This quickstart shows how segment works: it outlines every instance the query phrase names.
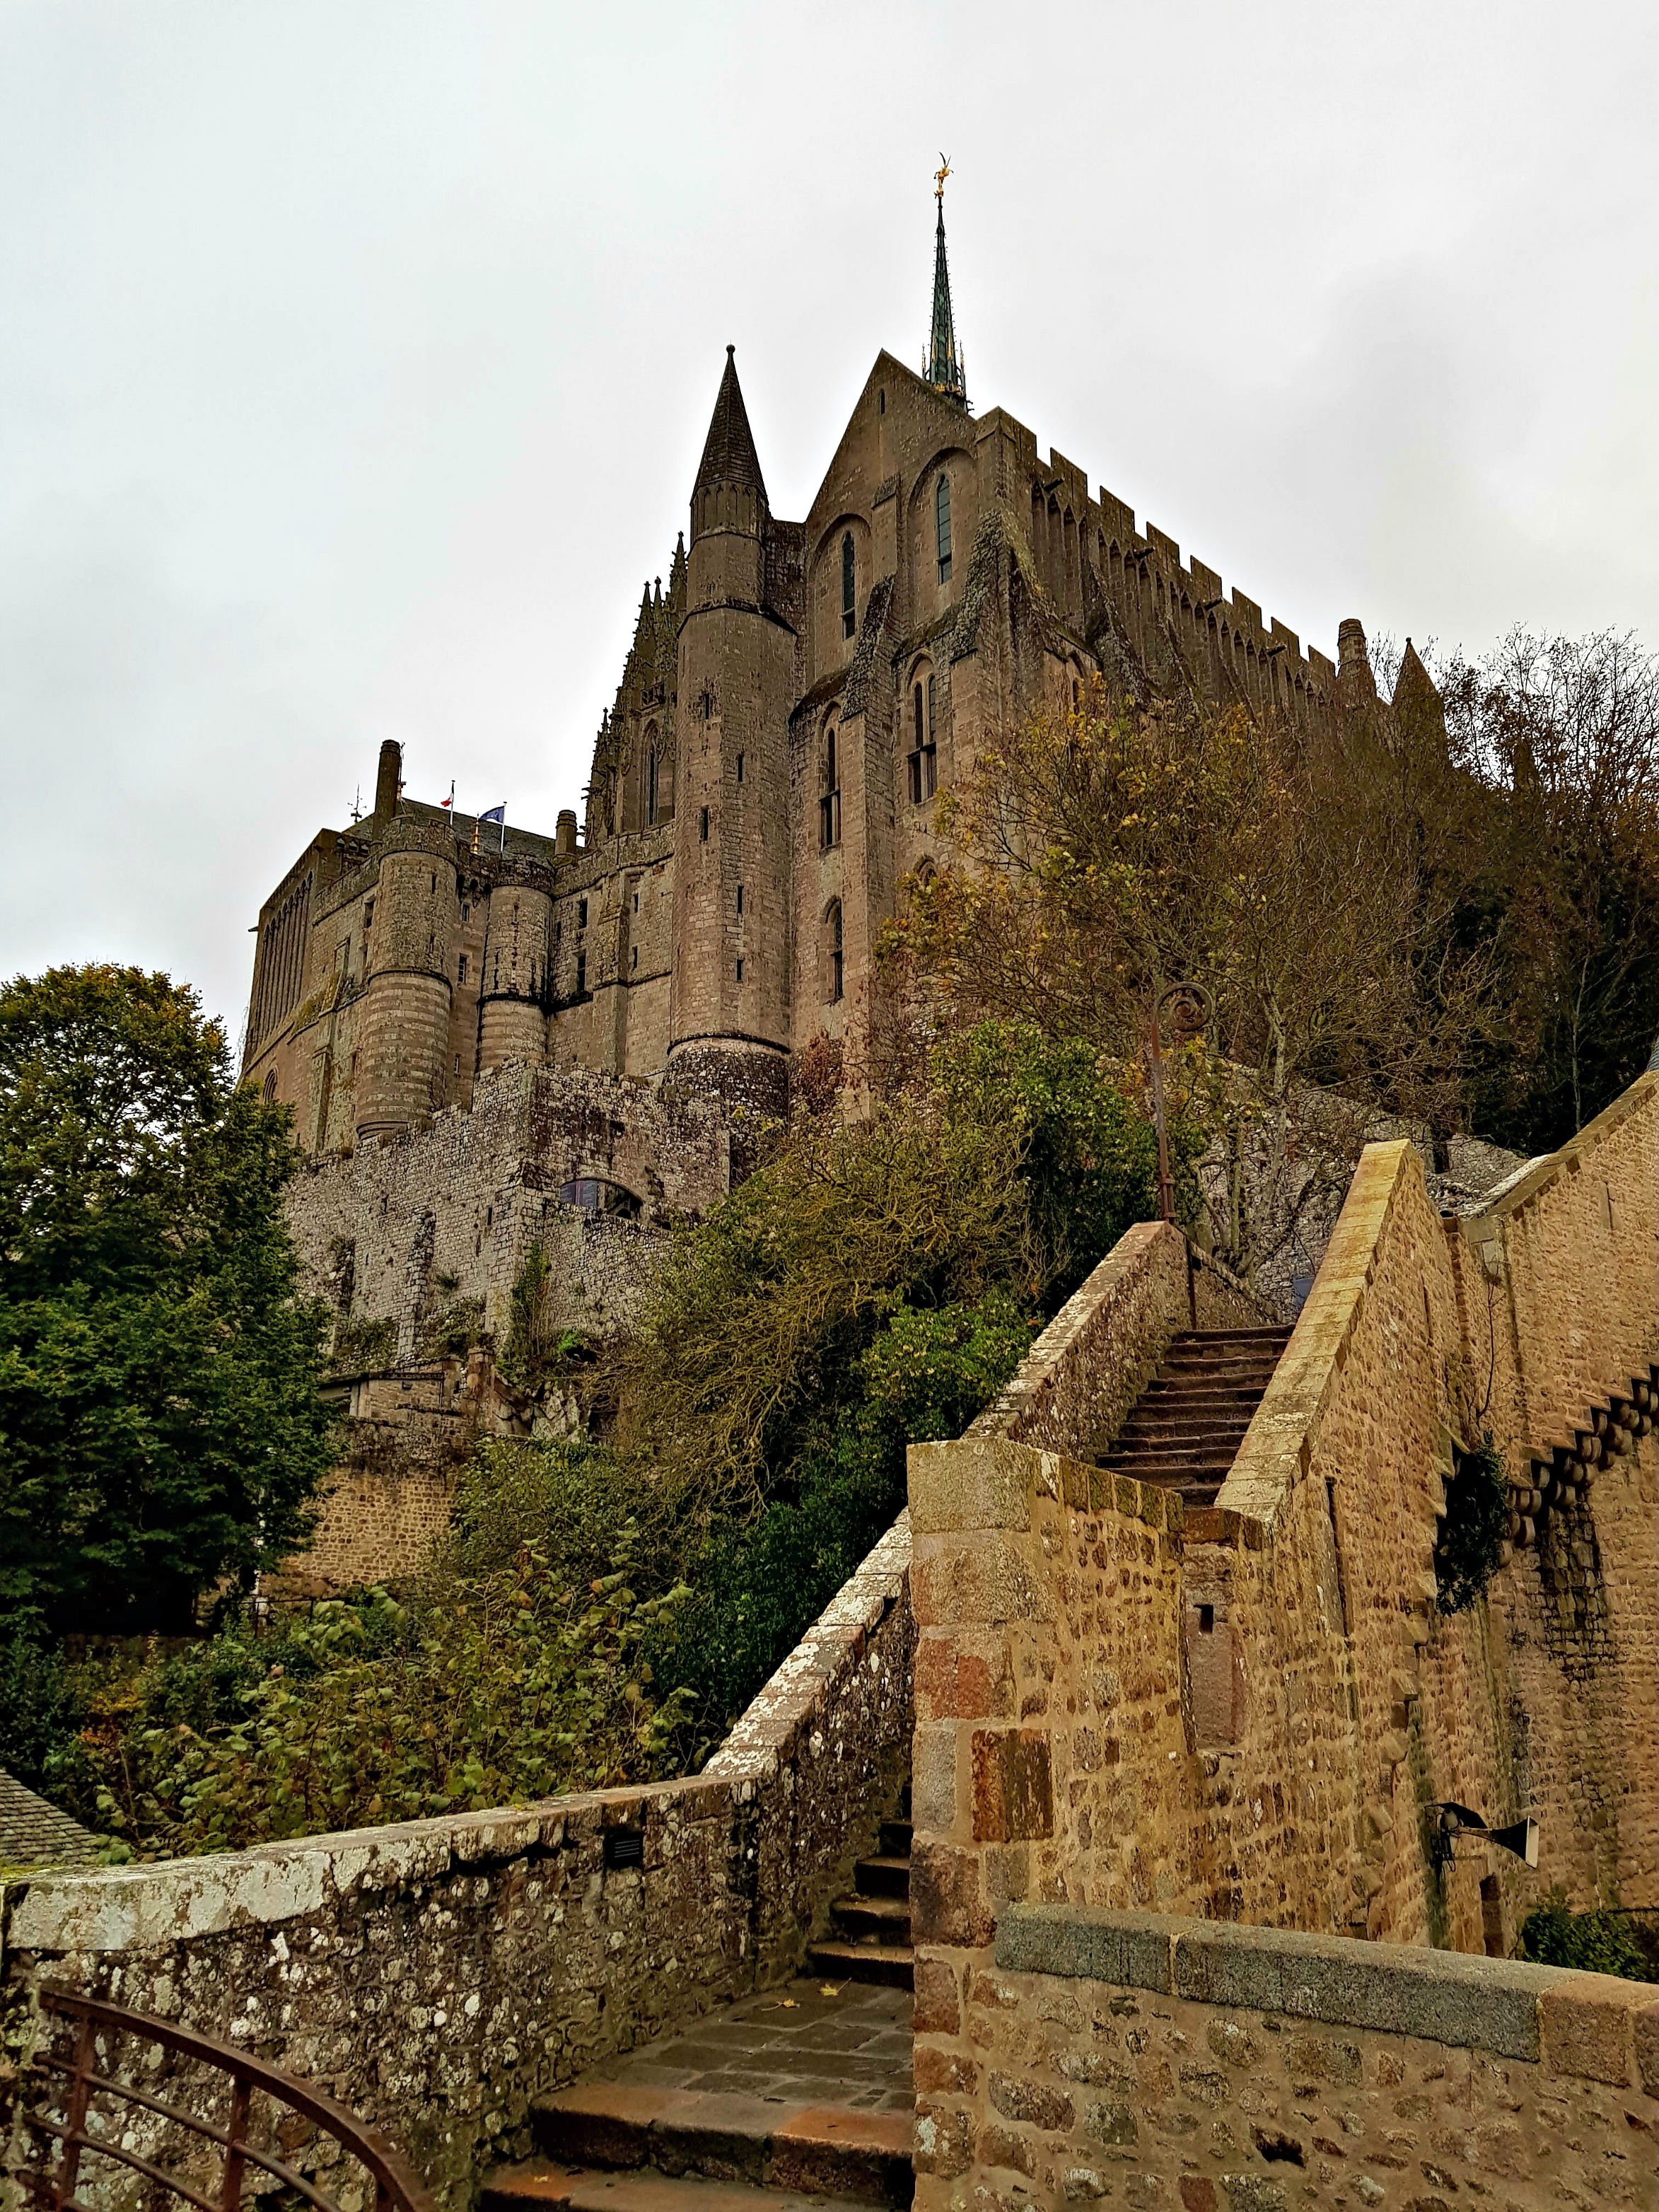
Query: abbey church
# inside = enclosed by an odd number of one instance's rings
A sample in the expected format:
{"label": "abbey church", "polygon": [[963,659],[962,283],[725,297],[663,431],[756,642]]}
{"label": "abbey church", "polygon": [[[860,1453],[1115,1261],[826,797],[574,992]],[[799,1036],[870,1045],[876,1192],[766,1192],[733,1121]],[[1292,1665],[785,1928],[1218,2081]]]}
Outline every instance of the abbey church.
{"label": "abbey church", "polygon": [[[436,1316],[465,1310],[493,1334],[532,1244],[550,1255],[571,1324],[603,1328],[630,1296],[641,1243],[670,1212],[708,1206],[744,1173],[758,1127],[787,1103],[791,1060],[816,1038],[843,1039],[905,878],[933,863],[936,795],[969,771],[980,746],[1044,702],[1066,708],[1096,672],[1134,692],[1183,685],[1285,718],[1313,744],[1337,739],[1345,713],[1376,705],[1361,625],[1346,622],[1334,664],[1151,525],[1001,409],[971,410],[952,315],[940,199],[931,331],[922,373],[878,355],[804,520],[775,516],[729,348],[681,539],[663,585],[647,589],[617,695],[597,735],[583,822],[566,811],[550,836],[456,817],[404,791],[398,746],[382,747],[372,815],[315,837],[261,908],[244,1073],[290,1107],[311,1166],[292,1206],[307,1264],[341,1310],[341,1364],[404,1378],[434,1354]],[[1401,682],[1429,683],[1409,651]]]}

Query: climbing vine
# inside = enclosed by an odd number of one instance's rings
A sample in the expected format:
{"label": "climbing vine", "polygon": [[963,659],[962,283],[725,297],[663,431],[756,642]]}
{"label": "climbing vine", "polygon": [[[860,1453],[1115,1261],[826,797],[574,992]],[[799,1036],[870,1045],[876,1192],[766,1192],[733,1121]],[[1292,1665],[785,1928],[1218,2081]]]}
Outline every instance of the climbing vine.
{"label": "climbing vine", "polygon": [[1508,1522],[1508,1486],[1505,1466],[1488,1429],[1474,1452],[1455,1452],[1453,1479],[1448,1488],[1447,1509],[1436,1548],[1434,1560],[1440,1610],[1449,1614],[1468,1608],[1482,1593],[1501,1562]]}

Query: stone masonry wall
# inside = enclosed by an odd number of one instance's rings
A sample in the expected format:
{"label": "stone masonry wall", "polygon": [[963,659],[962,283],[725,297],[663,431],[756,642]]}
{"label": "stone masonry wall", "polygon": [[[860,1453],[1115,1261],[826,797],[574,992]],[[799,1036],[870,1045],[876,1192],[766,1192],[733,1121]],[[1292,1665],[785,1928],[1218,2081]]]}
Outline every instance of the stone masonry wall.
{"label": "stone masonry wall", "polygon": [[[44,1875],[0,1888],[0,1950],[12,1975],[51,1979],[251,2048],[328,2090],[407,2149],[447,2207],[465,2206],[484,2167],[526,2149],[530,2100],[660,2029],[795,1969],[819,1898],[838,1881],[857,1839],[891,1803],[908,1736],[913,1632],[904,1583],[902,1527],[864,1563],[700,1778],[157,1864]],[[641,1863],[614,1863],[618,1832],[641,1838]],[[312,2172],[306,2145],[287,2153]]]}
{"label": "stone masonry wall", "polygon": [[1652,1987],[1544,1967],[1143,1914],[1017,1907],[1000,1927],[994,1961],[917,1996],[917,2092],[951,2093],[919,2120],[916,2154],[918,2212],[1109,2202],[1141,2212],[1437,2211],[1462,2200],[1522,2212],[1550,2207],[1654,2204],[1659,2007]]}
{"label": "stone masonry wall", "polygon": [[[1512,1942],[1522,1914],[1550,1883],[1563,1882],[1574,1905],[1649,1900],[1655,1859],[1652,1437],[1603,1468],[1588,1506],[1598,1609],[1591,1638],[1547,1587],[1548,1554],[1519,1551],[1474,1607],[1450,1617],[1437,1610],[1432,1553],[1455,1456],[1488,1423],[1512,1467],[1531,1441],[1511,1434],[1501,1391],[1470,1400],[1474,1359],[1461,1324],[1455,1254],[1492,1239],[1433,1212],[1413,1149],[1401,1143],[1366,1150],[1315,1287],[1214,1508],[1183,1514],[1178,1498],[1109,1476],[1080,1456],[1103,1441],[1102,1407],[1131,1401],[1146,1335],[1170,1327],[1174,1271],[1156,1233],[1132,1232],[1065,1317],[1064,1342],[1041,1341],[1000,1410],[957,1443],[912,1448],[913,1596],[917,1623],[914,1904],[920,1996],[986,1970],[1003,1916],[1025,1900],[1168,1911],[1472,1950]],[[1583,1259],[1583,1206],[1557,1196],[1558,1277],[1583,1285],[1583,1302],[1514,1309],[1504,1321],[1517,1376],[1590,1371],[1592,1340],[1637,1358],[1652,1294],[1652,1182],[1626,1160],[1628,1123],[1651,1118],[1652,1094],[1638,1086],[1623,1116],[1581,1138],[1571,1189],[1591,1189],[1597,1162],[1635,1224],[1624,1252]],[[1449,1799],[1477,1808],[1494,1826],[1534,1811],[1545,1834],[1540,1867],[1466,1844],[1449,1869],[1433,1863],[1434,1807]]]}

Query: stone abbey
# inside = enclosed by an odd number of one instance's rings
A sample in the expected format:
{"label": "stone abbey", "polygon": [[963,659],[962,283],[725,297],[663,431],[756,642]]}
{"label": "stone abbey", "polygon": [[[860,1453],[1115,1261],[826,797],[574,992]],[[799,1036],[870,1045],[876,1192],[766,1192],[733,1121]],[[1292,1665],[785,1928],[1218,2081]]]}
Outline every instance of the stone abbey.
{"label": "stone abbey", "polygon": [[[506,1339],[512,1291],[533,1249],[542,1255],[562,1325],[603,1334],[625,1312],[666,1218],[710,1206],[745,1174],[765,1118],[787,1108],[793,1060],[817,1038],[854,1048],[881,927],[936,856],[936,797],[969,772],[979,748],[1043,703],[1065,712],[1097,674],[1134,694],[1181,688],[1282,717],[1311,745],[1339,742],[1346,715],[1381,713],[1359,623],[1343,623],[1337,663],[1312,649],[1116,498],[1001,409],[971,412],[954,327],[940,210],[930,342],[921,374],[878,354],[804,521],[775,516],[729,348],[681,540],[663,586],[646,589],[620,686],[596,738],[583,822],[563,811],[551,837],[453,816],[403,791],[398,747],[382,746],[372,814],[315,837],[261,908],[244,1074],[291,1107],[309,1165],[289,1209],[309,1277],[340,1311],[336,1358],[360,1418],[385,1410],[404,1450],[421,1402],[434,1421],[455,1403],[458,1346]],[[1409,647],[1399,681],[1437,702]]]}
{"label": "stone abbey", "polygon": [[[971,414],[953,327],[940,219],[933,331],[924,374],[878,355],[804,521],[774,516],[730,349],[669,582],[647,589],[615,704],[600,723],[582,825],[567,811],[551,836],[475,825],[403,793],[398,747],[383,746],[372,816],[315,838],[261,908],[246,1072],[294,1107],[301,1142],[319,1158],[421,1130],[447,1109],[470,1109],[480,1080],[510,1060],[755,1106],[784,1103],[791,1057],[818,1035],[842,1037],[904,878],[933,864],[935,794],[968,770],[981,744],[1042,701],[1065,707],[1096,671],[1134,685],[1180,683],[1284,715],[1311,734],[1338,727],[1346,706],[1375,699],[1358,623],[1344,624],[1341,670],[1148,525],[1002,410]],[[568,1182],[607,1183],[606,1163],[576,1146]],[[620,1205],[651,1210],[653,1193],[617,1183]]]}

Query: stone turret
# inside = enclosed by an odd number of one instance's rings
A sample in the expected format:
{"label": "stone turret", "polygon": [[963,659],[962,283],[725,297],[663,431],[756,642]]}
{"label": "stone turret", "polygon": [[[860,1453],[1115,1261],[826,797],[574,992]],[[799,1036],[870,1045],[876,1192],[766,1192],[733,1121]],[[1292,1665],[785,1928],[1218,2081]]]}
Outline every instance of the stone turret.
{"label": "stone turret", "polygon": [[546,1056],[546,1024],[544,1006],[550,960],[552,901],[546,893],[513,883],[498,883],[491,891],[482,974],[478,1063],[481,1073],[513,1058],[539,1064]]}
{"label": "stone turret", "polygon": [[447,833],[394,820],[383,838],[366,947],[367,988],[360,1018],[355,1122],[359,1138],[404,1133],[423,1125],[447,1101],[446,1058],[452,998],[448,955],[459,918],[454,844]]}
{"label": "stone turret", "polygon": [[1339,689],[1343,705],[1349,709],[1361,708],[1376,702],[1377,693],[1363,625],[1359,620],[1350,617],[1339,623]]}
{"label": "stone turret", "polygon": [[769,545],[775,525],[730,348],[691,500],[691,531],[678,646],[673,962],[671,992],[671,1065],[693,1053],[720,1063],[713,1076],[723,1090],[783,1093],[789,1032],[789,881],[787,716],[796,687],[796,634],[784,612],[768,605]]}

